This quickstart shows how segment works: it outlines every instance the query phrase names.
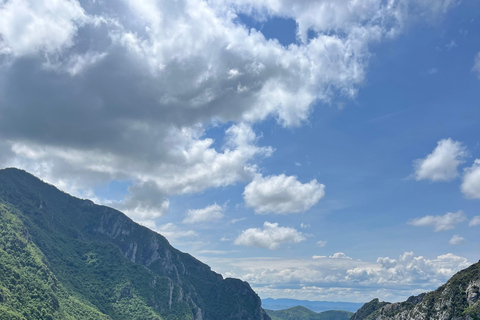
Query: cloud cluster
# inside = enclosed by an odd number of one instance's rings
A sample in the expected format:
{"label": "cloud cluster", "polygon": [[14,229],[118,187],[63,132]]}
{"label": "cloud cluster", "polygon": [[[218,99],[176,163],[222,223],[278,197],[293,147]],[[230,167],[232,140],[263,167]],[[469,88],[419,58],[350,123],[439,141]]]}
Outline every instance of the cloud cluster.
{"label": "cloud cluster", "polygon": [[279,223],[264,222],[264,229],[256,228],[250,228],[243,231],[234,241],[235,245],[266,248],[273,250],[279,248],[281,244],[290,243],[298,243],[305,240],[305,236],[296,229],[288,227],[279,227]]}
{"label": "cloud cluster", "polygon": [[[112,179],[132,181],[127,197],[121,202],[106,202],[122,210],[133,218],[143,220],[149,217],[153,219],[165,213],[169,206],[167,195],[199,192],[212,187],[227,186],[239,181],[249,181],[257,170],[253,160],[256,156],[270,156],[272,148],[256,146],[257,137],[251,128],[244,124],[230,126],[226,131],[224,150],[218,151],[212,147],[214,140],[201,137],[201,129],[196,130],[192,129],[172,130],[160,141],[152,142],[153,146],[159,146],[156,155],[135,152],[121,155],[98,150],[78,150],[68,147],[44,146],[28,142],[15,142],[11,144],[9,152],[13,155],[5,163],[11,166],[21,167],[36,174],[43,179],[58,186],[68,192],[81,196],[95,198],[91,191],[83,186],[94,185]],[[101,198],[95,200],[105,203]]]}
{"label": "cloud cluster", "polygon": [[247,206],[254,208],[255,212],[260,214],[267,213],[285,214],[302,212],[308,210],[320,200],[325,194],[325,185],[318,183],[315,179],[303,184],[294,176],[287,176],[283,174],[281,175],[264,177],[258,174],[253,181],[246,186],[243,195]]}
{"label": "cloud cluster", "polygon": [[[450,0],[340,1],[299,2],[292,8],[289,1],[277,1],[127,0],[117,2],[64,0],[51,1],[9,0],[0,5],[0,136],[3,145],[0,151],[0,165],[21,167],[76,195],[95,197],[94,188],[113,179],[132,182],[128,197],[114,204],[106,198],[97,200],[124,210],[136,219],[156,218],[169,208],[168,196],[230,185],[240,181],[251,181],[256,174],[258,157],[270,155],[272,148],[258,146],[251,124],[273,116],[281,126],[299,126],[307,120],[316,102],[330,103],[337,98],[354,97],[364,81],[370,55],[369,45],[402,33],[406,22],[421,17],[442,14],[456,2]],[[267,39],[260,31],[247,28],[238,17],[242,14],[260,21],[276,18],[291,18],[298,24],[298,42],[285,47],[275,39]],[[218,148],[206,134],[211,124],[227,125],[223,130],[226,142]],[[280,207],[280,211],[301,211],[310,206],[294,199],[296,205]]]}
{"label": "cloud cluster", "polygon": [[345,253],[336,253],[329,257],[324,256],[311,259],[246,258],[238,259],[208,259],[208,263],[216,269],[226,275],[238,277],[251,283],[257,292],[264,293],[268,292],[268,297],[286,297],[290,293],[289,298],[296,297],[309,297],[313,300],[323,300],[328,297],[338,300],[346,299],[344,295],[351,297],[352,301],[362,298],[361,302],[365,302],[366,298],[385,297],[395,301],[403,300],[414,293],[419,293],[434,289],[445,282],[456,272],[467,267],[471,264],[467,259],[450,253],[431,258],[415,255],[411,252],[405,252],[398,258],[380,257],[373,262],[345,258]]}
{"label": "cloud cluster", "polygon": [[[438,141],[437,146],[432,153],[428,155],[423,159],[418,159],[414,161],[414,167],[415,169],[414,176],[416,180],[447,181],[452,180],[458,176],[458,166],[465,163],[465,159],[469,154],[467,148],[460,142],[449,138]],[[460,187],[461,191],[467,198],[474,199],[480,199],[480,159],[475,159],[471,167],[466,167],[463,171],[462,182]]]}
{"label": "cloud cluster", "polygon": [[375,283],[378,285],[385,284],[394,284],[413,285],[418,284],[419,287],[423,286],[436,286],[449,279],[458,270],[468,267],[470,264],[467,259],[450,253],[438,256],[436,259],[428,259],[422,256],[415,257],[413,252],[406,252],[397,259],[391,259],[387,257],[378,258],[377,262],[381,266],[373,268],[364,268],[360,267],[347,270],[347,280],[368,284]]}
{"label": "cloud cluster", "polygon": [[425,217],[415,218],[407,223],[414,226],[433,226],[435,231],[436,232],[449,230],[454,229],[456,224],[460,223],[466,220],[465,214],[460,210],[458,212],[454,213],[449,212],[444,215],[430,216],[432,215],[423,216]]}
{"label": "cloud cluster", "polygon": [[437,146],[432,153],[428,155],[423,159],[414,160],[415,174],[415,179],[418,180],[447,181],[451,180],[457,177],[458,175],[457,167],[463,162],[467,154],[466,148],[460,142],[449,139],[440,140],[437,144]]}

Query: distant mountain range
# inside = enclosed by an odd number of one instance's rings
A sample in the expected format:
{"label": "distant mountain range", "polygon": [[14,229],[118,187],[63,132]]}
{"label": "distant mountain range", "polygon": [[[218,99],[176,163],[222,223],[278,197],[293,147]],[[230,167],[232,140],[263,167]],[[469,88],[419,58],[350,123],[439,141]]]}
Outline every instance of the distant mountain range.
{"label": "distant mountain range", "polygon": [[266,309],[265,310],[272,320],[349,320],[353,313],[345,311],[336,311],[334,310],[317,313],[309,309],[302,306],[297,306],[288,309],[275,311]]}
{"label": "distant mountain range", "polygon": [[73,197],[42,181],[28,173],[17,169],[2,169],[0,173],[0,319],[11,320],[92,320],[271,320],[262,308],[260,299],[246,282],[229,278],[225,279],[195,258],[172,247],[164,237],[136,223],[117,210]]}
{"label": "distant mountain range", "polygon": [[282,310],[298,306],[302,306],[307,308],[315,312],[322,312],[332,310],[340,310],[352,312],[355,312],[364,305],[361,303],[340,302],[322,301],[311,301],[307,300],[285,299],[277,299],[267,298],[262,300],[262,304],[263,308],[271,310]]}
{"label": "distant mountain range", "polygon": [[367,303],[352,316],[351,320],[480,320],[480,260],[479,262],[457,273],[445,284],[436,290],[416,296],[412,296],[404,302],[394,303],[380,302],[377,298]]}

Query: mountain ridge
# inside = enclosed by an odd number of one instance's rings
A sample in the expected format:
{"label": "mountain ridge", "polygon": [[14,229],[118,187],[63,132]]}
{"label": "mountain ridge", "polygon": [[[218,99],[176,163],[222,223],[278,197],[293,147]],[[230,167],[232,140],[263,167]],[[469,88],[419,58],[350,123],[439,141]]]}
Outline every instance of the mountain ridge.
{"label": "mountain ridge", "polygon": [[[119,211],[105,206],[95,205],[92,201],[75,198],[44,182],[23,170],[10,168],[0,170],[0,203],[2,207],[2,217],[6,221],[13,216],[18,219],[19,228],[24,230],[31,246],[42,253],[45,266],[55,277],[68,296],[77,299],[102,314],[113,319],[136,319],[121,316],[128,309],[128,314],[135,315],[139,308],[152,313],[152,319],[181,320],[185,319],[198,320],[249,319],[270,320],[261,307],[261,301],[246,282],[237,279],[225,278],[212,271],[210,267],[191,256],[172,247],[166,238],[136,223]],[[58,308],[49,314],[54,318],[60,319]],[[4,252],[3,257],[11,260],[16,257]],[[13,232],[12,238],[23,232]],[[0,301],[4,310],[8,304]],[[9,312],[17,312],[11,305]]]}
{"label": "mountain ridge", "polygon": [[347,311],[333,310],[326,311],[317,313],[305,307],[301,306],[296,306],[291,308],[283,310],[271,310],[265,309],[265,310],[272,320],[349,320],[353,313]]}
{"label": "mountain ridge", "polygon": [[352,312],[356,312],[359,308],[363,306],[363,303],[344,302],[324,301],[299,300],[295,299],[287,299],[283,298],[277,299],[267,298],[262,300],[262,305],[265,309],[274,310],[282,310],[297,306],[302,306],[307,308],[317,313],[330,310],[342,310]]}

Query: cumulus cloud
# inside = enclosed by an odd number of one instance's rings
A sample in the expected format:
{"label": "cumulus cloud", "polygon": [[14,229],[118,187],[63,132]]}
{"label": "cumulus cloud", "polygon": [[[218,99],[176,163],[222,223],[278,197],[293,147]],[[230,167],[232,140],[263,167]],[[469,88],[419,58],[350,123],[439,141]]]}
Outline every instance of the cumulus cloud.
{"label": "cumulus cloud", "polygon": [[234,244],[244,246],[252,246],[271,249],[272,250],[276,249],[285,243],[298,243],[304,241],[305,239],[304,235],[300,232],[293,228],[287,227],[279,227],[279,223],[264,222],[264,229],[256,228],[250,228],[244,231],[235,239]]}
{"label": "cumulus cloud", "polygon": [[476,226],[480,225],[480,216],[474,216],[469,223],[469,225],[470,227],[475,226]]}
{"label": "cumulus cloud", "polygon": [[465,169],[463,180],[461,186],[461,190],[464,195],[468,198],[475,199],[480,199],[480,159],[476,159],[471,167]]}
{"label": "cumulus cloud", "polygon": [[454,214],[449,212],[444,215],[430,216],[432,215],[423,216],[425,217],[415,218],[407,223],[414,226],[433,226],[435,231],[436,232],[454,229],[456,224],[460,223],[466,220],[465,214],[460,210]]}
{"label": "cumulus cloud", "polygon": [[253,207],[256,213],[268,213],[285,214],[303,212],[309,209],[325,196],[325,185],[318,183],[315,179],[303,184],[294,176],[287,176],[283,174],[281,175],[264,177],[258,174],[253,181],[246,186],[243,194],[247,207]]}
{"label": "cumulus cloud", "polygon": [[[92,197],[97,186],[113,179],[131,181],[130,193],[124,201],[112,204],[139,219],[156,217],[168,209],[168,195],[190,193],[252,180],[257,171],[257,158],[271,153],[271,148],[258,146],[255,134],[249,125],[273,116],[281,126],[299,126],[307,120],[316,102],[333,103],[336,97],[353,98],[364,82],[370,55],[369,45],[400,34],[407,20],[444,12],[453,5],[452,1],[423,0],[414,3],[404,0],[387,3],[383,0],[300,2],[293,9],[289,1],[157,1],[150,0],[100,1],[59,0],[55,1],[3,0],[0,10],[0,135],[2,142],[0,165],[21,167],[76,195]],[[252,19],[291,18],[298,24],[298,42],[285,47],[274,39],[268,40],[260,31],[247,28],[238,18],[240,14],[249,15]],[[220,123],[226,143],[218,149],[206,134],[211,123]],[[311,204],[300,202],[283,210],[302,211]],[[108,199],[98,199],[109,204]]]}
{"label": "cumulus cloud", "polygon": [[449,244],[452,245],[456,246],[464,244],[466,242],[464,238],[458,235],[453,235],[451,239],[449,240]]}
{"label": "cumulus cloud", "polygon": [[73,39],[77,32],[79,26],[86,22],[87,16],[78,1],[55,1],[51,2],[39,1],[26,1],[16,0],[14,1],[8,1],[0,6],[0,54],[10,54],[14,56],[29,55],[39,52],[52,53],[58,52],[73,45]]}
{"label": "cumulus cloud", "polygon": [[457,177],[458,175],[457,167],[463,162],[468,153],[464,145],[461,143],[448,138],[439,141],[433,152],[428,155],[423,159],[418,159],[414,161],[414,165],[415,171],[414,175],[416,180],[447,181],[451,180]]}
{"label": "cumulus cloud", "polygon": [[208,222],[221,219],[224,215],[225,208],[215,203],[215,204],[206,207],[202,209],[192,209],[188,210],[187,214],[183,222],[189,224],[203,222]]}

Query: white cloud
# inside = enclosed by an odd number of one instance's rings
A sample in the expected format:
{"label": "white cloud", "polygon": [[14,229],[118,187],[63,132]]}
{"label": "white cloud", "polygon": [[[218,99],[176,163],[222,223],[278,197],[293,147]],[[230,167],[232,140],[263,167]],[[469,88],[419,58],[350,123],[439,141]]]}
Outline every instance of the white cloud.
{"label": "white cloud", "polygon": [[475,57],[474,61],[474,65],[472,69],[472,71],[476,72],[478,77],[480,78],[480,51]]}
{"label": "white cloud", "polygon": [[358,1],[340,1],[332,0],[309,2],[299,2],[293,7],[290,1],[286,0],[271,1],[265,0],[258,1],[254,0],[242,0],[238,1],[228,0],[211,1],[216,4],[227,5],[233,4],[239,11],[249,14],[253,13],[259,20],[264,20],[269,16],[277,16],[295,19],[298,25],[297,36],[302,42],[306,43],[309,30],[321,33],[326,33],[331,30],[341,30],[348,33],[359,27],[368,27],[380,29],[376,32],[382,32],[391,37],[401,32],[406,19],[411,18],[415,15],[423,19],[436,16],[443,13],[456,4],[456,0],[428,0],[410,1],[406,0],[386,2],[380,0]]}
{"label": "white cloud", "polygon": [[129,208],[125,208],[123,212],[131,218],[138,222],[149,220],[153,220],[160,217],[168,212],[170,203],[168,199],[158,199],[159,201],[153,203],[147,199],[144,201],[138,201],[136,206],[133,206]]}
{"label": "white cloud", "polygon": [[422,217],[413,219],[407,223],[414,226],[433,226],[436,232],[454,229],[456,224],[460,223],[466,220],[465,214],[460,210],[454,214],[449,212],[444,215],[433,216],[429,215]]}
{"label": "white cloud", "polygon": [[451,239],[449,240],[449,244],[452,245],[456,246],[464,244],[466,242],[464,238],[458,235],[453,235]]}
{"label": "white cloud", "polygon": [[323,256],[315,256],[309,259],[261,258],[212,258],[205,260],[216,271],[248,281],[256,291],[274,298],[286,297],[303,299],[307,297],[312,300],[328,300],[327,297],[339,301],[345,301],[345,296],[351,297],[351,301],[365,302],[366,300],[381,296],[391,301],[397,301],[404,300],[415,293],[419,293],[435,289],[446,281],[456,272],[467,267],[471,264],[466,258],[454,255],[450,253],[431,258],[415,255],[411,252],[405,252],[398,258],[381,257],[372,262],[353,259],[341,259]]}
{"label": "white cloud", "polygon": [[145,224],[145,226],[146,226],[159,233],[165,237],[170,241],[179,239],[180,238],[188,238],[195,237],[198,235],[195,231],[191,230],[183,230],[181,229],[176,225],[172,223],[168,223],[163,225],[158,226],[154,226]]}
{"label": "white cloud", "polygon": [[215,203],[215,204],[206,207],[202,209],[192,209],[188,210],[187,215],[183,221],[183,223],[190,223],[188,224],[203,222],[208,222],[221,219],[224,215],[225,208]]}
{"label": "white cloud", "polygon": [[342,252],[337,252],[339,253],[335,253],[333,256],[329,256],[329,258],[336,259],[352,259]]}
{"label": "white cloud", "polygon": [[43,1],[11,0],[3,4],[0,8],[0,54],[10,54],[15,56],[26,55],[31,55],[38,52],[51,54],[60,52],[64,49],[73,46],[74,42],[73,38],[76,34],[79,26],[86,22],[87,18],[83,9],[79,3],[75,0]]}
{"label": "white cloud", "polygon": [[476,226],[480,225],[480,216],[474,216],[469,223],[469,225],[470,227],[475,226]]}
{"label": "white cloud", "polygon": [[458,176],[457,168],[464,160],[468,153],[465,147],[460,142],[447,138],[439,141],[434,151],[423,159],[418,159],[414,161],[415,175],[416,180],[448,181],[453,179]]}
{"label": "white cloud", "polygon": [[461,190],[464,195],[468,198],[476,199],[480,199],[480,159],[476,159],[471,167],[465,169],[463,180],[461,186]]}
{"label": "white cloud", "polygon": [[235,245],[252,246],[271,249],[271,250],[276,249],[282,244],[287,243],[298,243],[304,241],[305,239],[304,235],[300,232],[293,228],[287,227],[279,227],[278,223],[264,222],[264,229],[256,228],[252,228],[245,230],[235,239],[234,243]]}
{"label": "white cloud", "polygon": [[321,240],[319,241],[317,241],[316,246],[321,247],[325,247],[327,243],[327,241]]}
{"label": "white cloud", "polygon": [[253,207],[256,213],[268,213],[285,214],[302,212],[308,210],[320,200],[325,194],[325,185],[317,183],[317,180],[311,180],[310,182],[303,184],[294,176],[287,176],[283,174],[281,175],[264,177],[258,174],[253,181],[245,187],[244,193],[244,197],[247,207]]}

